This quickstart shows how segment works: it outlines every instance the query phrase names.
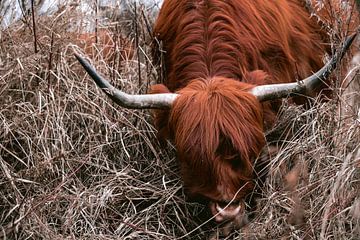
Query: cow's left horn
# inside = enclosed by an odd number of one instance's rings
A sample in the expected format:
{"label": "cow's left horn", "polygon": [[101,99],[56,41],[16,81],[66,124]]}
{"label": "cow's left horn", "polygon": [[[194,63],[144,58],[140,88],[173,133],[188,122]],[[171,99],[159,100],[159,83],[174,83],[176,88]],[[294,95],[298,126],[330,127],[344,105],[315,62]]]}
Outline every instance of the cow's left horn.
{"label": "cow's left horn", "polygon": [[324,67],[311,76],[300,81],[292,83],[276,84],[263,85],[254,87],[249,91],[256,96],[259,101],[263,101],[272,100],[280,98],[286,97],[293,94],[303,94],[308,95],[312,90],[317,88],[322,82],[322,80],[326,79],[331,73],[333,69],[335,69],[336,65],[342,58],[356,37],[357,33],[347,38],[344,43],[342,47],[331,59]]}
{"label": "cow's left horn", "polygon": [[117,89],[113,86],[106,80],[97,73],[93,66],[91,66],[89,62],[76,53],[75,55],[77,59],[95,82],[105,93],[107,95],[114,101],[121,106],[127,108],[137,109],[156,108],[158,109],[171,107],[173,102],[177,98],[178,94],[170,93],[156,94],[152,94],[134,95],[128,94]]}

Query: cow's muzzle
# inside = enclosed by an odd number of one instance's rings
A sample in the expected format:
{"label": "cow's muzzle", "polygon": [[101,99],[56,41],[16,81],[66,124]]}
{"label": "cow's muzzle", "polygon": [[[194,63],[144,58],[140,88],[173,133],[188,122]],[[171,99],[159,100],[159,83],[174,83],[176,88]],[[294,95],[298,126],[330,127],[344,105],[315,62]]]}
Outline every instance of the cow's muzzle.
{"label": "cow's muzzle", "polygon": [[213,215],[216,222],[232,221],[232,220],[240,218],[245,215],[245,203],[242,201],[234,201],[230,202],[210,202],[209,205],[211,212]]}

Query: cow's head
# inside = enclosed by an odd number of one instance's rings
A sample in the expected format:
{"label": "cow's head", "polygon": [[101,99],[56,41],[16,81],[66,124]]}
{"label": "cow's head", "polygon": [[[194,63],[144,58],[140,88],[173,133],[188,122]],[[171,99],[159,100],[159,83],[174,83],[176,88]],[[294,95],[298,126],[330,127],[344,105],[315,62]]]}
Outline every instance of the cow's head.
{"label": "cow's head", "polygon": [[209,207],[216,221],[235,219],[244,214],[244,199],[252,190],[254,186],[253,180],[254,176],[253,164],[265,143],[261,102],[286,97],[293,94],[306,94],[319,85],[323,79],[327,78],[336,64],[342,57],[355,37],[355,35],[347,39],[342,49],[321,69],[313,75],[299,82],[291,83],[256,86],[222,77],[215,77],[211,79],[195,79],[176,93],[164,93],[137,95],[130,95],[116,89],[107,81],[101,77],[89,63],[77,54],[77,58],[97,84],[106,94],[120,105],[129,108],[155,108],[168,110],[168,127],[178,152],[182,174],[186,189],[190,196],[204,198],[209,200]]}
{"label": "cow's head", "polygon": [[263,128],[263,120],[261,104],[254,95],[249,92],[253,86],[242,82],[220,77],[216,77],[208,80],[202,79],[194,80],[178,92],[179,96],[174,102],[170,111],[168,122],[170,135],[177,149],[177,154],[186,191],[190,197],[208,200],[211,211],[215,217],[215,220],[220,221],[232,218],[244,212],[244,204],[243,200],[252,190],[254,186],[253,179],[253,165],[265,143]]}

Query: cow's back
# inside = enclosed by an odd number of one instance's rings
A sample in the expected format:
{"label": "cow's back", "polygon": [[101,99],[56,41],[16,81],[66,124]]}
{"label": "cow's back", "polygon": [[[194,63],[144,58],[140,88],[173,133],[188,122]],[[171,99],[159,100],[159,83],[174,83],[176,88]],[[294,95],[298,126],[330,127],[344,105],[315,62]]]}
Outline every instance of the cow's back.
{"label": "cow's back", "polygon": [[[156,23],[154,31],[158,39],[162,40],[165,52],[165,63],[166,75],[164,83],[171,91],[175,91],[187,85],[189,81],[199,78],[209,79],[215,76],[222,76],[256,84],[261,84],[273,82],[289,82],[306,77],[320,68],[323,64],[322,57],[327,49],[322,42],[326,42],[325,34],[310,16],[304,6],[297,0],[288,0],[270,1],[254,0],[250,1],[236,0],[221,1],[217,0],[200,1],[188,0],[166,0],[163,5]],[[266,82],[253,82],[256,78],[247,77],[253,70],[263,70],[271,77],[266,78]]]}

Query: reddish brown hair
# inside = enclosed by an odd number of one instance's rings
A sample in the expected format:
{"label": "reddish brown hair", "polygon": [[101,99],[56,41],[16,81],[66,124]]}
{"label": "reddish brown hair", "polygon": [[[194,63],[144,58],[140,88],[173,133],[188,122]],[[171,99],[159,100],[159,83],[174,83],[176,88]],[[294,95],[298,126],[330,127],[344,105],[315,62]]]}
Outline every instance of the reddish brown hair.
{"label": "reddish brown hair", "polygon": [[265,143],[263,122],[266,128],[271,126],[275,117],[277,104],[260,104],[254,96],[246,91],[254,86],[271,83],[290,82],[306,77],[323,66],[322,57],[327,50],[323,43],[327,38],[315,20],[311,18],[300,0],[284,0],[272,1],[254,0],[250,1],[236,0],[165,0],[156,23],[154,30],[156,37],[163,42],[165,52],[165,78],[162,84],[153,86],[152,91],[155,93],[176,92],[180,94],[170,110],[160,110],[156,112],[155,124],[159,130],[160,137],[172,139],[177,148],[184,181],[190,193],[202,195],[216,201],[232,198],[236,191],[244,185],[245,187],[238,197],[242,198],[253,186],[251,182],[253,175],[253,161],[259,154]]}
{"label": "reddish brown hair", "polygon": [[325,51],[322,45],[324,36],[316,22],[309,19],[309,14],[302,5],[300,0],[286,0],[272,1],[254,0],[250,1],[234,0],[223,1],[217,0],[198,1],[186,0],[179,0],[175,1],[165,1],[159,14],[154,31],[157,37],[163,42],[166,53],[166,75],[165,84],[172,92],[187,85],[189,81],[198,78],[207,79],[214,76],[220,76],[242,80],[244,75],[254,70],[261,69],[272,77],[274,82],[290,82],[295,81],[297,77],[304,78],[322,66],[322,57]]}
{"label": "reddish brown hair", "polygon": [[252,161],[258,154],[263,146],[264,142],[261,107],[259,102],[247,91],[251,86],[241,82],[223,78],[216,78],[209,81],[199,79],[191,82],[187,87],[179,91],[180,96],[175,102],[169,118],[169,123],[175,138],[175,143],[180,161],[185,184],[192,192],[199,193],[213,199],[221,197],[212,195],[225,193],[217,191],[217,187],[225,185],[230,199],[243,183],[252,179]]}

